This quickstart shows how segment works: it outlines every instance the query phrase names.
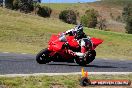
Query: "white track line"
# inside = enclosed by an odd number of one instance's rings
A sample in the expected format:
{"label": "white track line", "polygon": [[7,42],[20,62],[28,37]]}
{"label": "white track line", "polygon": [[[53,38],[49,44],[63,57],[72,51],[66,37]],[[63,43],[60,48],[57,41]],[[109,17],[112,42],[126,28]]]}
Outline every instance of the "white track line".
{"label": "white track line", "polygon": [[[17,77],[30,76],[45,76],[43,75],[50,76],[63,75],[81,75],[81,72],[75,72],[71,73],[40,73],[26,74],[10,74],[0,75],[0,77]],[[132,72],[88,72],[89,75],[127,75],[132,74]]]}
{"label": "white track line", "polygon": [[[5,54],[9,54],[11,52],[1,52]],[[24,55],[29,53],[17,53],[19,54],[23,54]]]}
{"label": "white track line", "polygon": [[1,52],[4,53],[10,53],[8,52]]}
{"label": "white track line", "polygon": [[110,60],[107,58],[102,58],[102,59],[106,60]]}
{"label": "white track line", "polygon": [[124,59],[119,59],[122,61],[127,61]]}
{"label": "white track line", "polygon": [[28,53],[20,53],[24,55]]}

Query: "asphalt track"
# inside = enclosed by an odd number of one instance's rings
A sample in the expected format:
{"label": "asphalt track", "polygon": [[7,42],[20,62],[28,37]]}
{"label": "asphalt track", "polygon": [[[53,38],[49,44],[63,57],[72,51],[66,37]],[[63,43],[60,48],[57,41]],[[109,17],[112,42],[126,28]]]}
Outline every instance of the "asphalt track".
{"label": "asphalt track", "polygon": [[[0,75],[9,74],[24,74],[41,73],[63,73],[76,72],[80,72],[81,68],[81,66],[76,65],[78,64],[73,63],[69,63],[55,62],[51,62],[48,64],[38,64],[35,59],[35,55],[27,54],[22,54],[6,53],[0,53]],[[132,72],[132,60],[112,60],[102,59],[96,58],[93,62],[88,65],[89,66],[84,67],[84,69],[90,72]]]}

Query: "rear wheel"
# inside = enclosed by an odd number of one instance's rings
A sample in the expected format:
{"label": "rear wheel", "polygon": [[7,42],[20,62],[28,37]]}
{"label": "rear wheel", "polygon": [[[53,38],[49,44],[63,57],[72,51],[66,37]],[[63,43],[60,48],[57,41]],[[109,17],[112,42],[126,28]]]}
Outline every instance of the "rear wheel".
{"label": "rear wheel", "polygon": [[89,52],[89,57],[87,57],[87,64],[91,63],[95,58],[96,54],[96,52],[97,51],[93,50]]}
{"label": "rear wheel", "polygon": [[51,61],[51,57],[50,59],[49,55],[50,52],[47,48],[42,50],[37,54],[36,59],[36,61],[40,64],[45,64],[50,62]]}
{"label": "rear wheel", "polygon": [[86,66],[87,64],[87,62],[83,59],[85,58],[81,58],[77,57],[75,60],[75,63],[79,64],[81,66]]}
{"label": "rear wheel", "polygon": [[78,58],[78,56],[75,60],[75,62],[81,66],[85,66],[90,63],[94,60],[96,55],[96,51],[94,50],[93,50],[89,52],[89,55],[84,58]]}

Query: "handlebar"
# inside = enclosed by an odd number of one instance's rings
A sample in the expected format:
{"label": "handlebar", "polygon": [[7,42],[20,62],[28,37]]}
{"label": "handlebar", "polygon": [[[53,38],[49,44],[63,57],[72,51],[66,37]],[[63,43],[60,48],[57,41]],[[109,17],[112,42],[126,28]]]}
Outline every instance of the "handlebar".
{"label": "handlebar", "polygon": [[59,36],[59,40],[62,42],[66,42],[66,40],[67,42],[66,37],[64,33],[61,33]]}

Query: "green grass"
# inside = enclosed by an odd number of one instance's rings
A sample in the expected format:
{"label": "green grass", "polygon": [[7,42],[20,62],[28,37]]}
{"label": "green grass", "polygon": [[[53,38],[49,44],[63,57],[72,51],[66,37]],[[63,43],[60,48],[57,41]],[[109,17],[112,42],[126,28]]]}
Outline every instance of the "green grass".
{"label": "green grass", "polygon": [[[132,4],[132,0],[100,0],[102,1],[98,1],[90,3],[43,3],[40,5],[44,5],[50,7],[55,10],[59,10],[72,9],[78,9],[76,10],[81,9],[82,9],[82,8],[85,9],[86,8],[87,9],[88,9],[90,4],[95,4],[99,5],[97,4],[111,6],[112,7],[113,6],[117,6],[115,7],[120,6],[122,7],[128,4]],[[83,7],[84,7],[86,7],[84,8]]]}
{"label": "green grass", "polygon": [[[43,6],[47,6],[51,8],[52,9],[54,14],[51,15],[55,17],[55,15],[59,16],[59,13],[64,10],[68,9],[73,10],[77,13],[79,13],[80,17],[84,14],[86,10],[91,9],[91,7],[89,3],[44,3],[40,4]],[[56,15],[56,13],[57,13],[57,14]]]}
{"label": "green grass", "polygon": [[42,5],[47,6],[55,10],[61,10],[70,9],[75,6],[79,6],[79,3],[60,3],[62,4],[58,3],[43,3],[40,5],[44,6]]}
{"label": "green grass", "polygon": [[[0,51],[20,52],[34,53],[41,49],[43,48],[41,47],[46,47],[48,40],[52,33],[57,33],[65,30],[71,27],[71,25],[66,24],[55,18],[46,18],[46,19],[36,16],[25,14],[0,8],[0,41]],[[66,27],[64,26],[65,24],[66,26]]]}
{"label": "green grass", "polygon": [[43,3],[40,5],[44,6],[42,5],[47,6],[51,8],[56,11],[61,11],[67,9],[72,9],[76,11],[77,10],[79,12],[83,12],[84,13],[87,9],[91,8],[91,4],[95,4],[92,6],[97,6],[95,5],[100,6],[98,5],[106,6],[114,8],[122,7],[122,9],[125,5],[130,4],[132,4],[132,0],[100,0],[102,1],[98,1],[90,3]]}
{"label": "green grass", "polygon": [[51,8],[52,8],[52,12],[51,16],[55,18],[58,18],[61,11],[64,10],[69,9],[74,11],[78,14],[77,18],[77,22],[80,22],[81,17],[85,14],[85,11],[89,9],[96,9],[94,10],[98,11],[99,15],[103,17],[105,20],[106,18],[106,25],[107,29],[112,31],[119,32],[124,32],[126,31],[124,23],[122,23],[118,21],[114,20],[118,18],[118,16],[121,16],[122,15],[122,11],[124,7],[127,3],[132,3],[132,1],[130,0],[102,0],[104,1],[99,1],[91,3],[42,3],[41,5],[47,6]]}
{"label": "green grass", "polygon": [[113,6],[124,6],[128,4],[132,4],[132,0],[100,0],[102,1],[97,1],[100,3]]}
{"label": "green grass", "polygon": [[[80,75],[71,75],[67,76],[37,76],[21,77],[0,77],[0,86],[2,86],[2,85],[8,88],[53,88],[51,87],[55,88],[53,87],[58,88],[81,88],[81,86],[79,84],[81,77]],[[91,80],[96,80],[100,79],[98,80],[106,79],[104,80],[108,79],[112,79],[112,80],[116,79],[120,79],[131,80],[132,82],[132,75],[90,75],[89,78]],[[98,88],[100,87],[96,87],[94,88]],[[111,88],[113,87],[108,87]]]}
{"label": "green grass", "polygon": [[125,34],[121,33],[110,32],[106,32],[97,30],[92,30],[91,28],[91,31],[87,30],[86,32],[90,34],[90,36],[97,37],[98,39],[98,37],[104,40],[103,44],[98,47],[97,50],[97,56],[99,57],[103,57],[101,56],[109,58],[110,57],[114,59],[119,58],[123,58],[121,59],[126,58],[132,59],[131,57],[132,53],[132,35]]}
{"label": "green grass", "polygon": [[[52,34],[56,34],[60,32],[62,32],[66,30],[74,27],[74,25],[67,24],[63,22],[56,18],[50,17],[52,18],[44,18],[33,15],[20,13],[18,12],[0,8],[0,52],[9,52],[22,53],[20,52],[36,54],[42,49],[46,47],[47,47],[49,38]],[[103,31],[95,29],[91,29],[85,28],[85,33],[91,36],[103,39],[104,41],[104,43],[100,45],[97,49],[97,57],[110,58],[116,59],[115,58],[120,59],[121,58],[132,59],[132,35],[128,34],[111,32],[107,31]]]}

